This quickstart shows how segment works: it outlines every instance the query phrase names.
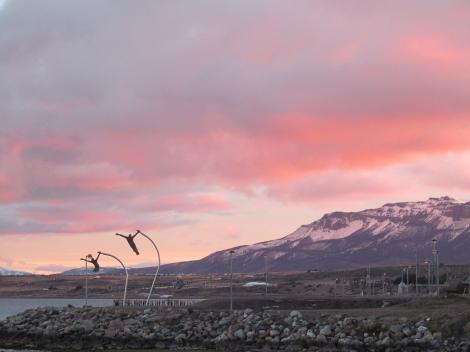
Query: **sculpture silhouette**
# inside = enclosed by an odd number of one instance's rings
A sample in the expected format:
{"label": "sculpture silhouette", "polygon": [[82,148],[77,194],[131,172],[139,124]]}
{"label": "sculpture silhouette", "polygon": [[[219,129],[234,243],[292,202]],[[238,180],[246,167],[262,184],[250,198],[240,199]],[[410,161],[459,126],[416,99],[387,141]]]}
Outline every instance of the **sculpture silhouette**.
{"label": "sculpture silhouette", "polygon": [[127,236],[123,235],[119,233],[116,233],[116,235],[122,237],[126,239],[129,245],[136,254],[137,255],[139,255],[139,252],[136,245],[134,241],[134,239],[140,232],[141,231],[137,231],[134,235],[130,234]]}
{"label": "sculpture silhouette", "polygon": [[89,259],[84,259],[82,258],[80,259],[86,262],[90,263],[94,265],[94,269],[93,270],[94,272],[98,272],[100,269],[99,262],[98,264],[98,259],[101,253],[98,253],[98,255],[95,259],[91,254],[89,254],[85,257]]}

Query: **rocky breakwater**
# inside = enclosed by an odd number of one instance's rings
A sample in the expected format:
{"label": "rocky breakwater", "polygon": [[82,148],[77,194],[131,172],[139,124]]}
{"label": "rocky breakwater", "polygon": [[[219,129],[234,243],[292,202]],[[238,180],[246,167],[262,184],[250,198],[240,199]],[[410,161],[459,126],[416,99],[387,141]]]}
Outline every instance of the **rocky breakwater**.
{"label": "rocky breakwater", "polygon": [[426,318],[354,317],[343,315],[333,315],[309,316],[298,311],[284,312],[269,311],[257,312],[250,309],[232,312],[187,311],[183,312],[158,312],[151,309],[141,310],[125,310],[117,308],[42,308],[29,310],[0,322],[0,348],[30,348],[54,350],[140,349],[173,349],[179,347],[204,349],[237,350],[277,349],[290,351],[309,350],[378,351],[420,350],[427,351],[461,351],[469,349],[470,316],[466,314],[455,317]]}

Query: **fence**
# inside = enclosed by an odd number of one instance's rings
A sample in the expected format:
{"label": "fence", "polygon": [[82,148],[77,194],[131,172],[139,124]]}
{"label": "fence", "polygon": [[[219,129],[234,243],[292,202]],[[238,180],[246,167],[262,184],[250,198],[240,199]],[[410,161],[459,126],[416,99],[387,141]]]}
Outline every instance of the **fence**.
{"label": "fence", "polygon": [[[142,307],[146,306],[157,307],[169,307],[167,308],[176,307],[174,308],[181,307],[188,307],[203,301],[206,299],[151,299],[147,306],[146,299],[127,299],[125,302],[125,306],[132,307]],[[122,306],[122,300],[114,300],[114,306]]]}

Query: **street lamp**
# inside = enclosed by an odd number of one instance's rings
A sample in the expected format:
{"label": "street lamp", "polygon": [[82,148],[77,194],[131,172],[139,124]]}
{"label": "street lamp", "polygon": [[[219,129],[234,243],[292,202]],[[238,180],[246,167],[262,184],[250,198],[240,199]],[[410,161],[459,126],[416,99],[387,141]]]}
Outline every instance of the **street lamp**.
{"label": "street lamp", "polygon": [[151,242],[155,249],[157,254],[157,267],[151,287],[146,301],[146,305],[148,305],[157,279],[160,267],[161,262],[160,255],[158,248],[153,240],[148,236],[139,230],[138,229],[134,235],[129,234],[128,237],[118,233],[114,235],[122,237],[126,239],[129,245],[136,254],[137,255],[139,255],[139,252],[134,241],[135,237],[140,234],[146,238]]}
{"label": "street lamp", "polygon": [[126,277],[125,282],[124,291],[123,302],[123,306],[125,306],[127,290],[128,280],[128,271],[127,269],[121,260],[117,257],[111,254],[99,251],[97,259],[100,255],[108,256],[115,259],[116,260],[121,264],[125,272]]}
{"label": "street lamp", "polygon": [[233,273],[233,269],[232,258],[234,251],[235,250],[230,250],[229,255],[230,253],[230,311],[233,311]]}

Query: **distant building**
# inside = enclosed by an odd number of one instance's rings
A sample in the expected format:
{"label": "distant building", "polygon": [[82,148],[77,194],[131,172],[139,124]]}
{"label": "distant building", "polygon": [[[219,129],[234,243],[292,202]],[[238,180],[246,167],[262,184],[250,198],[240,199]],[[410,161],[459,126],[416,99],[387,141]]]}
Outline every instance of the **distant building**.
{"label": "distant building", "polygon": [[408,293],[408,285],[406,285],[402,280],[398,286],[398,293],[399,295],[403,295]]}

